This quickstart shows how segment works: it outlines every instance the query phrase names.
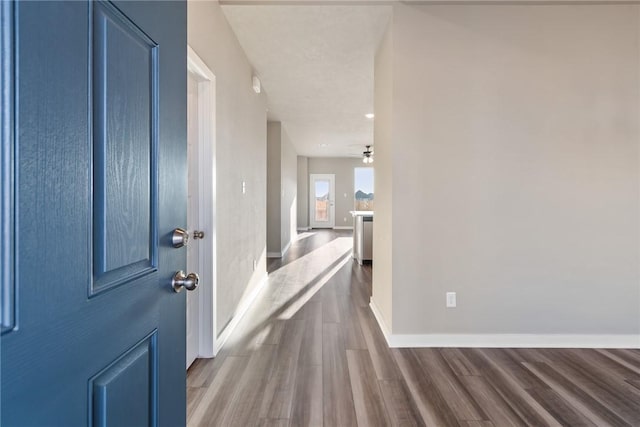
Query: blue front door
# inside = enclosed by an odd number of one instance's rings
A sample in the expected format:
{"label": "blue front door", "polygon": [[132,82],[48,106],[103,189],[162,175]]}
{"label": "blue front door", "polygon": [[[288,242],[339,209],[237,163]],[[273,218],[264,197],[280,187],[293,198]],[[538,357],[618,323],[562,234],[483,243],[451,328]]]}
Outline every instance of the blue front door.
{"label": "blue front door", "polygon": [[185,293],[174,293],[170,283],[175,272],[186,268],[185,250],[172,248],[170,236],[175,227],[186,226],[186,2],[136,2],[28,1],[2,4],[2,91],[3,97],[2,210],[3,243],[0,247],[2,275],[1,426],[177,426],[185,424]]}

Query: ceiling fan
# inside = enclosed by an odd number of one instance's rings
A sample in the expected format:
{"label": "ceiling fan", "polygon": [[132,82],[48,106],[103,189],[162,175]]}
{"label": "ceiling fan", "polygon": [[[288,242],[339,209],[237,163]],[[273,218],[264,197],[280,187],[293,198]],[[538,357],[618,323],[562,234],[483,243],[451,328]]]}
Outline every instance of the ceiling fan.
{"label": "ceiling fan", "polygon": [[357,157],[362,159],[363,163],[368,164],[372,163],[374,159],[374,149],[372,144],[365,145],[365,150],[361,152],[363,146],[359,144],[351,144],[349,147],[349,157]]}
{"label": "ceiling fan", "polygon": [[363,160],[362,158],[363,163],[368,164],[372,163],[374,159],[373,156],[374,153],[371,145],[366,145],[366,149],[363,153]]}

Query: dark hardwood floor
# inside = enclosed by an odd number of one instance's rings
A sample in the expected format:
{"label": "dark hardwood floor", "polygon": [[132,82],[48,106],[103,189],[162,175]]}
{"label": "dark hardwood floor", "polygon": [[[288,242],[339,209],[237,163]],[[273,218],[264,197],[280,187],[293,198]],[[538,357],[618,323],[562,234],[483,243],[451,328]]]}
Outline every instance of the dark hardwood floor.
{"label": "dark hardwood floor", "polygon": [[640,426],[640,350],[515,349],[389,349],[368,306],[371,284],[371,266],[361,267],[350,258],[351,233],[342,231],[312,231],[300,234],[284,259],[269,259],[270,282],[217,357],[197,360],[188,372],[188,425],[193,426],[423,426]]}

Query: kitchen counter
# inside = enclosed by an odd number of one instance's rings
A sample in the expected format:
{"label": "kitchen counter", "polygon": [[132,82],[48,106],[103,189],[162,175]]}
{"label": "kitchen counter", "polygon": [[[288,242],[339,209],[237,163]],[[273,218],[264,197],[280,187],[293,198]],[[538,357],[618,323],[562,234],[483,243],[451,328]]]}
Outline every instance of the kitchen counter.
{"label": "kitchen counter", "polygon": [[360,216],[369,216],[373,217],[374,213],[374,211],[350,211],[350,215],[351,213],[353,217]]}

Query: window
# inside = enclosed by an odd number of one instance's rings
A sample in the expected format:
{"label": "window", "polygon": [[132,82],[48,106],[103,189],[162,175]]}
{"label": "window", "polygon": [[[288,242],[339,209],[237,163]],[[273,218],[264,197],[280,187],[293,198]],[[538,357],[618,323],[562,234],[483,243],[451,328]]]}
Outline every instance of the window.
{"label": "window", "polygon": [[355,168],[354,175],[355,201],[355,210],[362,211],[373,211],[374,193],[374,170],[370,167],[366,168]]}
{"label": "window", "polygon": [[321,222],[325,222],[329,221],[328,213],[329,203],[329,188],[330,184],[329,180],[323,180],[319,179],[315,181],[315,221]]}

